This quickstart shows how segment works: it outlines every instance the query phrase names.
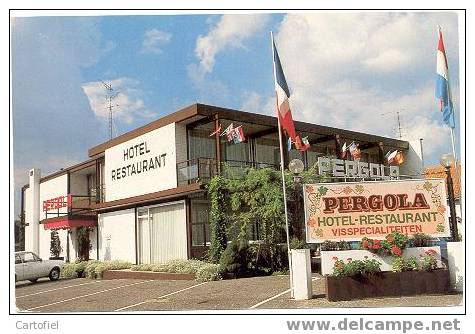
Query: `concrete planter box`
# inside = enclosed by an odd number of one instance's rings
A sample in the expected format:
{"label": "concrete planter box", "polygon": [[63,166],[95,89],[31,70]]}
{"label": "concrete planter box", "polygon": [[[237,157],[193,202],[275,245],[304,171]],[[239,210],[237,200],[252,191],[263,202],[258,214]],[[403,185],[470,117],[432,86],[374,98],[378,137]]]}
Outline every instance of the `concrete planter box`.
{"label": "concrete planter box", "polygon": [[108,270],[103,273],[103,280],[118,279],[132,279],[155,280],[195,280],[195,274],[172,273],[164,272],[139,271],[123,270]]}
{"label": "concrete planter box", "polygon": [[[340,251],[321,251],[321,275],[331,275],[333,271],[334,262],[333,257],[336,257],[346,262],[348,258],[355,260],[364,260],[366,255],[370,259],[375,259],[381,263],[381,271],[392,271],[392,264],[395,258],[392,256],[381,256],[373,253],[367,250],[344,250]],[[436,253],[437,260],[439,269],[443,267],[441,260],[441,252],[439,246],[433,246],[429,247],[414,247],[403,249],[402,257],[408,258],[409,257],[414,256],[418,259],[420,254],[424,254],[428,250],[433,249]]]}
{"label": "concrete planter box", "polygon": [[367,277],[342,277],[326,276],[326,296],[329,301],[339,301],[368,298],[377,297],[403,296],[423,294],[443,294],[448,292],[450,279],[448,270],[444,269],[438,269],[430,272],[418,271],[413,271],[397,273],[389,272],[383,272]]}

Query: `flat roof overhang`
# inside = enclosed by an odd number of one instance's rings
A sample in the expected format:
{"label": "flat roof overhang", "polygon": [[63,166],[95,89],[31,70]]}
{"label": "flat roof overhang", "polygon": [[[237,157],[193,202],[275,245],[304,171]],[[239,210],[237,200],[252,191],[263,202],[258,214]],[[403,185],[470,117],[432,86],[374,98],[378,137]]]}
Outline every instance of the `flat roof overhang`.
{"label": "flat roof overhang", "polygon": [[200,182],[187,185],[147,194],[130,197],[122,199],[99,203],[91,205],[91,209],[99,213],[125,209],[152,204],[152,203],[162,201],[167,201],[184,197],[206,191],[202,188]]}
{"label": "flat roof overhang", "polygon": [[[169,124],[174,123],[189,123],[206,118],[210,118],[215,115],[222,119],[252,123],[272,127],[277,127],[277,118],[272,116],[250,113],[242,111],[209,105],[199,104],[193,104],[174,113],[170,114],[150,123],[89,149],[88,153],[90,157],[100,156],[107,149]],[[294,121],[296,130],[324,135],[333,135],[338,134],[349,139],[366,142],[383,142],[385,145],[400,149],[408,149],[410,144],[406,141],[374,135],[353,131],[298,121]]]}

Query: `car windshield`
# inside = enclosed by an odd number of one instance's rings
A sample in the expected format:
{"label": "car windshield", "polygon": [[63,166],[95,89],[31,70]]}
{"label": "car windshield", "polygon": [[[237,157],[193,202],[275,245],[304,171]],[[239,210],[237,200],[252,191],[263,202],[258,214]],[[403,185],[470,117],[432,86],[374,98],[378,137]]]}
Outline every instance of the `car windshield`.
{"label": "car windshield", "polygon": [[25,253],[23,259],[24,262],[36,262],[38,261],[38,257],[35,254],[31,253]]}

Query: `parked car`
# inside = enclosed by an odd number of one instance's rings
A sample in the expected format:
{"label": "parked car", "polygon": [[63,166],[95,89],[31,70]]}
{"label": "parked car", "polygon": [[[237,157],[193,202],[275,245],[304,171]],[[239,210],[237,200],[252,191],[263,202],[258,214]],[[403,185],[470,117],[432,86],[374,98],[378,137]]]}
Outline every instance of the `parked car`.
{"label": "parked car", "polygon": [[15,252],[15,281],[29,280],[32,282],[36,282],[38,278],[45,277],[49,277],[50,281],[55,281],[59,279],[61,269],[65,262],[61,260],[43,260],[33,252],[22,251],[20,252]]}

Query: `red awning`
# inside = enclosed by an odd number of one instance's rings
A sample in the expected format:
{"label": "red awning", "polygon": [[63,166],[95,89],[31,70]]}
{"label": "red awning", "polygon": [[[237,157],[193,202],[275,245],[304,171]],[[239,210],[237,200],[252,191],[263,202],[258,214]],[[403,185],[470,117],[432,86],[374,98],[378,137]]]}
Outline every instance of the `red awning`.
{"label": "red awning", "polygon": [[69,229],[77,227],[90,227],[98,225],[96,220],[74,219],[74,220],[66,218],[61,218],[63,219],[59,219],[52,222],[48,222],[43,224],[45,230],[52,229],[52,230],[57,229]]}

